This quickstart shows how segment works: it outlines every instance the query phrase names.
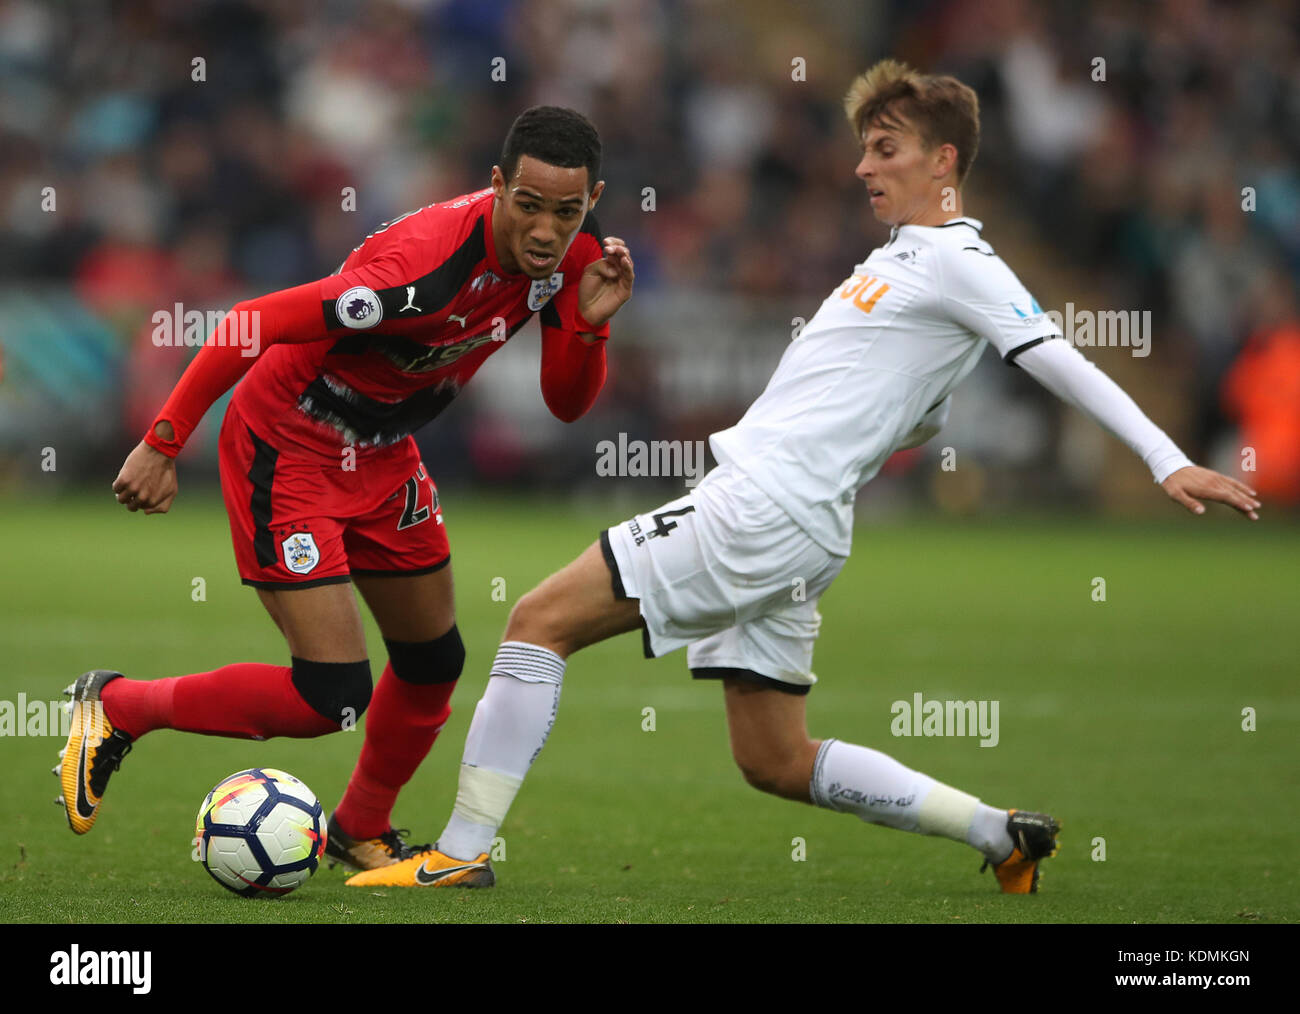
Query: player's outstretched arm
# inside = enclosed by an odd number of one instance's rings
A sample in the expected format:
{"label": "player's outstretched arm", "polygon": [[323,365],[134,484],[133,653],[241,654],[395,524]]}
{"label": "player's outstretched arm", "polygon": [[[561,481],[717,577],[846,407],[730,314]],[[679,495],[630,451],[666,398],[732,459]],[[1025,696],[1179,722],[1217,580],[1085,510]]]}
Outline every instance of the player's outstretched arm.
{"label": "player's outstretched arm", "polygon": [[1148,419],[1128,395],[1112,380],[1063,340],[1050,340],[1021,352],[1014,362],[1059,397],[1083,411],[1124,442],[1144,461],[1170,497],[1197,515],[1205,511],[1197,497],[1227,504],[1252,520],[1258,520],[1259,502],[1254,491],[1239,481],[1193,464],[1164,432]]}
{"label": "player's outstretched arm", "polygon": [[[306,342],[327,337],[321,306],[321,280],[237,303],[213,331],[185,371],[141,443],[129,454],[112,486],[117,501],[133,512],[142,510],[147,514],[168,512],[178,492],[174,459],[208,408],[249,370],[266,345],[284,342]],[[250,335],[257,335],[257,342],[250,341]],[[251,325],[256,313],[257,327]]]}

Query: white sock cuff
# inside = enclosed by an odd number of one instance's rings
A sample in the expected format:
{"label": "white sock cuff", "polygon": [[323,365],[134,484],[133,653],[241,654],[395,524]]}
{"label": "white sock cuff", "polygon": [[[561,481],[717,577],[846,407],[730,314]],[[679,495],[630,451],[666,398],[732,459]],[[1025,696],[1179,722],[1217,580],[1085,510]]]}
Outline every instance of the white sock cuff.
{"label": "white sock cuff", "polygon": [[491,669],[491,675],[512,677],[523,682],[561,685],[567,661],[549,649],[525,642],[507,641],[500,645]]}
{"label": "white sock cuff", "polygon": [[830,809],[836,809],[821,790],[823,766],[829,749],[838,740],[832,739],[825,739],[820,745],[816,756],[812,775],[810,781],[810,798],[813,805]]}
{"label": "white sock cuff", "polygon": [[976,797],[943,784],[936,782],[923,800],[919,809],[917,830],[923,834],[941,836],[960,841],[966,841],[968,831],[974,818],[979,801]]}

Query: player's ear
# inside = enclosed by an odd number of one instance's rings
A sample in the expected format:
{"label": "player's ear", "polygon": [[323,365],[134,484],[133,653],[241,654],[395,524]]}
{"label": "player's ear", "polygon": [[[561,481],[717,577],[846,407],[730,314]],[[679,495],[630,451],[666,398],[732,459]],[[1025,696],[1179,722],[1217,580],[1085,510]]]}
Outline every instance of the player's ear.
{"label": "player's ear", "polygon": [[942,178],[955,168],[957,160],[957,148],[949,142],[938,146],[934,163],[935,179]]}
{"label": "player's ear", "polygon": [[605,187],[605,181],[599,180],[593,187],[589,195],[589,199],[588,210],[594,209]]}
{"label": "player's ear", "polygon": [[505,178],[500,166],[494,164],[491,171],[491,187],[497,199],[504,200]]}

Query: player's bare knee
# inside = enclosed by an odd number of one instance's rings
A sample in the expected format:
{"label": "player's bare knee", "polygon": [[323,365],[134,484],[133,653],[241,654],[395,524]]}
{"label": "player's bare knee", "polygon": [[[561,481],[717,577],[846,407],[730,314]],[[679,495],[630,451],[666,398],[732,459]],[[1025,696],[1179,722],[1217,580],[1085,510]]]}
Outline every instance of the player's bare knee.
{"label": "player's bare knee", "polygon": [[567,657],[568,640],[562,622],[564,616],[563,603],[557,601],[542,588],[534,588],[521,597],[512,610],[507,625],[504,640],[525,642],[550,648]]}
{"label": "player's bare knee", "polygon": [[804,751],[774,754],[766,751],[758,751],[751,753],[735,752],[735,760],[746,783],[762,792],[789,799],[807,799],[810,774],[804,761]]}
{"label": "player's bare knee", "polygon": [[752,787],[760,791],[775,795],[782,795],[786,782],[786,768],[779,761],[770,757],[746,756],[737,755],[735,759],[744,780]]}
{"label": "player's bare knee", "polygon": [[771,769],[761,763],[753,764],[744,763],[737,758],[737,764],[744,779],[748,785],[760,791],[776,795],[776,784]]}

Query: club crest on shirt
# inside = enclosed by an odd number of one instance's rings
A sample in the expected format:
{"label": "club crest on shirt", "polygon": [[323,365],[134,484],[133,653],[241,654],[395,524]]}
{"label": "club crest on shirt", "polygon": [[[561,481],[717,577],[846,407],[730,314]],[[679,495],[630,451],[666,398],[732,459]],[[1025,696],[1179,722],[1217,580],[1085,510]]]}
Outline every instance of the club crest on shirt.
{"label": "club crest on shirt", "polygon": [[367,329],[379,324],[383,316],[382,304],[374,291],[366,286],[355,286],[342,293],[337,299],[335,309],[340,322],[345,326],[352,329]]}
{"label": "club crest on shirt", "polygon": [[564,277],[562,272],[556,272],[548,278],[543,280],[534,280],[531,284],[527,304],[530,311],[540,310],[560,289],[563,285]]}
{"label": "club crest on shirt", "polygon": [[292,572],[298,574],[307,574],[319,563],[320,553],[312,534],[308,533],[294,533],[281,543],[286,567]]}

